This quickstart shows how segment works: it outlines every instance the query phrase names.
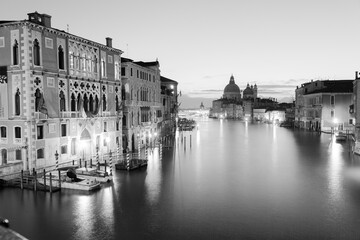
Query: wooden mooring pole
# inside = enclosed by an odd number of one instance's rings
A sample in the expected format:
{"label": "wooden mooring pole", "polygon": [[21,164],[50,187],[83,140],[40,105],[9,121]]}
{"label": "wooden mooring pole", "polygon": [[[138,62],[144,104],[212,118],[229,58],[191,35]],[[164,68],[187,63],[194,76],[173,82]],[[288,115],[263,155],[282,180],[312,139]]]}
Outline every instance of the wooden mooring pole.
{"label": "wooden mooring pole", "polygon": [[49,178],[50,176],[49,182],[50,180],[49,189],[50,193],[52,193],[52,173],[50,172]]}
{"label": "wooden mooring pole", "polygon": [[46,193],[46,174],[45,169],[43,169],[43,173],[44,185],[44,190]]}
{"label": "wooden mooring pole", "polygon": [[36,185],[37,177],[37,173],[38,172],[34,171],[34,174],[33,179],[34,177],[33,181],[34,187],[34,191],[37,191],[37,183]]}
{"label": "wooden mooring pole", "polygon": [[61,174],[60,170],[58,170],[59,183],[59,187],[61,190]]}
{"label": "wooden mooring pole", "polygon": [[22,190],[24,188],[23,183],[23,170],[21,170],[21,180],[20,185]]}

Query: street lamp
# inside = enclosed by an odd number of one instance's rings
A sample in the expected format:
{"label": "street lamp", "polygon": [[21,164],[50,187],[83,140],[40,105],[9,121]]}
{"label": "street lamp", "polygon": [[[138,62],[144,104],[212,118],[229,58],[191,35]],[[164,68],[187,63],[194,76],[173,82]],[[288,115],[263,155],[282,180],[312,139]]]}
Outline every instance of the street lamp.
{"label": "street lamp", "polygon": [[56,170],[58,170],[58,159],[59,155],[56,149],[55,156],[56,166]]}
{"label": "street lamp", "polygon": [[333,119],[334,127],[334,131],[338,130],[337,129],[338,119],[336,118]]}

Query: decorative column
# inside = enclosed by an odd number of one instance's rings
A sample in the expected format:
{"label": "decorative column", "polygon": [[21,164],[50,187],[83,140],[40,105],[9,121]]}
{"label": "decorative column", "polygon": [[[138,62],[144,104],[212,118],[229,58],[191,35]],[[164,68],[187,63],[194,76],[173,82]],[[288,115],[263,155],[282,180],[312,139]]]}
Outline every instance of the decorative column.
{"label": "decorative column", "polygon": [[126,153],[126,167],[129,172],[130,169],[130,155],[128,150]]}
{"label": "decorative column", "polygon": [[99,148],[97,145],[96,150],[96,167],[98,170],[100,165],[99,160]]}
{"label": "decorative column", "polygon": [[109,157],[110,171],[110,176],[112,176],[112,154],[111,149],[109,153]]}

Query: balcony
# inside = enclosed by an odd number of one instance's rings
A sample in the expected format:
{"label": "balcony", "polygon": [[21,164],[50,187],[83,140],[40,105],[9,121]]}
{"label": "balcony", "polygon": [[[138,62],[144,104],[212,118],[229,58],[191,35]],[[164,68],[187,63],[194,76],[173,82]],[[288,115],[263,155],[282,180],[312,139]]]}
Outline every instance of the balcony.
{"label": "balcony", "polygon": [[47,115],[43,113],[39,112],[35,112],[34,115],[35,120],[46,120],[47,119]]}

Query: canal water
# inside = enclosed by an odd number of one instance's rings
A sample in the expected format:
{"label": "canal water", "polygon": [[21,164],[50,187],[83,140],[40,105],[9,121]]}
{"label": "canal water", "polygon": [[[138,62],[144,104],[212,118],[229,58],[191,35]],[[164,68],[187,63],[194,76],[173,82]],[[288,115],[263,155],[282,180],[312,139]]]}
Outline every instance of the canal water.
{"label": "canal water", "polygon": [[339,143],[329,135],[283,128],[273,125],[224,120],[200,119],[198,128],[193,131],[177,135],[173,148],[163,150],[160,158],[159,149],[155,148],[150,156],[147,169],[130,172],[116,171],[113,183],[105,185],[98,191],[88,194],[65,190],[53,194],[16,189],[0,189],[0,216],[9,218],[12,228],[30,239],[240,239],[360,239],[360,160],[350,154],[348,142]]}

